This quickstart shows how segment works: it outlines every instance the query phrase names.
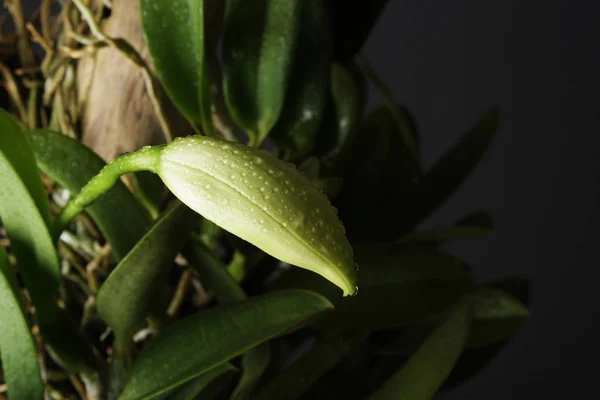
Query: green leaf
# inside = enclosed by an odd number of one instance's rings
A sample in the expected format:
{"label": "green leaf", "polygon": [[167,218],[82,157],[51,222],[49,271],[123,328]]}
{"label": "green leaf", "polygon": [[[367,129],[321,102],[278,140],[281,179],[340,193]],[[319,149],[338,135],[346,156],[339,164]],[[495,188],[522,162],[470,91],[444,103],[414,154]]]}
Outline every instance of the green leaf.
{"label": "green leaf", "polygon": [[[323,137],[330,137],[333,141],[332,145],[321,158],[323,163],[323,167],[327,172],[327,174],[337,174],[343,170],[351,154],[357,131],[360,120],[361,107],[359,87],[358,86],[349,70],[340,64],[334,63],[331,68],[331,101],[329,114],[321,130]],[[327,140],[322,140],[328,145]]]}
{"label": "green leaf", "polygon": [[[46,130],[35,130],[28,132],[30,140],[39,168],[54,180],[74,194],[79,193],[84,185],[100,172],[106,164],[98,155],[78,141],[59,133]],[[110,245],[114,255],[118,259],[122,259],[144,234],[150,225],[150,220],[144,208],[135,198],[122,182],[118,181],[108,192],[87,208],[89,213]]]}
{"label": "green leaf", "polygon": [[[217,396],[208,395],[213,385],[219,385],[220,381],[225,380],[228,382],[237,369],[229,363],[226,363],[219,365],[182,385],[180,388],[174,390],[163,398],[167,400],[197,400],[195,399],[208,400]],[[217,386],[217,388],[224,388],[221,386]]]}
{"label": "green leaf", "polygon": [[226,5],[223,44],[223,79],[225,100],[232,116],[239,125],[249,132],[253,141],[259,144],[265,138],[277,121],[284,103],[300,29],[302,13],[302,0],[229,0]]}
{"label": "green leaf", "polygon": [[368,335],[364,332],[354,332],[336,335],[326,338],[321,342],[316,345],[306,354],[288,368],[283,371],[261,389],[254,399],[261,400],[277,399],[282,400],[292,400],[300,398],[311,388],[311,386],[331,370],[347,355],[354,350],[356,346],[363,342]]}
{"label": "green leaf", "polygon": [[404,210],[402,226],[409,229],[421,221],[448,199],[453,193],[458,188],[481,159],[489,146],[499,124],[499,109],[496,105],[490,109],[475,126],[462,137],[459,142],[448,151],[428,170],[423,179],[411,196]]}
{"label": "green leaf", "polygon": [[250,350],[243,355],[241,363],[243,372],[238,384],[230,398],[230,400],[244,400],[254,398],[252,395],[259,383],[260,379],[267,368],[271,358],[271,352],[268,341]]}
{"label": "green leaf", "polygon": [[345,63],[351,61],[360,50],[366,41],[385,6],[389,0],[360,1],[330,0],[325,0],[328,9],[328,13],[330,18],[334,36],[335,54],[336,60]]}
{"label": "green leaf", "polygon": [[493,220],[491,216],[488,212],[483,211],[469,215],[456,222],[455,225],[434,228],[415,232],[402,236],[396,243],[408,243],[431,244],[437,245],[452,241],[468,239],[473,239],[485,237],[493,233]]}
{"label": "green leaf", "polygon": [[22,276],[26,287],[36,308],[36,316],[42,335],[56,357],[72,371],[90,370],[95,367],[95,359],[88,344],[79,335],[77,329],[64,310],[58,307],[60,278],[59,260],[46,224],[28,190],[18,174],[5,156],[4,152],[0,152],[0,188],[0,217],[6,230]]}
{"label": "green leaf", "polygon": [[201,238],[194,234],[191,240],[184,250],[184,254],[194,269],[198,272],[203,283],[207,285],[213,292],[219,303],[223,305],[235,303],[246,300],[246,295],[240,286],[229,273],[226,267],[203,242]]}
{"label": "green leaf", "polygon": [[303,2],[303,15],[298,48],[295,55],[289,90],[287,94],[281,116],[270,136],[279,142],[290,141],[299,158],[309,155],[314,146],[317,134],[325,114],[329,92],[330,72],[332,57],[332,48],[331,33],[326,10],[322,0],[308,0]]}
{"label": "green leaf", "polygon": [[136,329],[141,325],[150,312],[151,303],[150,299],[154,296],[157,288],[167,275],[172,262],[185,243],[192,229],[199,224],[199,216],[182,203],[176,201],[163,214],[146,234],[118,265],[101,287],[97,297],[97,308],[100,315],[115,332],[116,347],[126,350],[129,346]]}
{"label": "green leaf", "polygon": [[2,369],[10,398],[39,399],[43,397],[44,390],[38,358],[36,346],[27,320],[19,286],[4,249],[0,246],[0,313],[2,320],[0,324],[0,351],[2,362]]}
{"label": "green leaf", "polygon": [[433,398],[452,370],[462,351],[468,335],[471,317],[469,304],[463,301],[448,317],[425,341],[417,351],[400,370],[395,373],[382,387],[369,397],[370,400],[402,399],[411,400],[425,400]]}
{"label": "green leaf", "polygon": [[283,291],[252,298],[245,302],[213,308],[177,322],[158,334],[143,350],[134,364],[130,379],[120,400],[149,399],[194,378],[208,370],[241,354],[263,342],[301,326],[311,319],[332,308],[331,304],[324,298],[314,293],[303,291]]}
{"label": "green leaf", "polygon": [[[489,346],[504,342],[510,339],[527,320],[531,313],[520,301],[510,294],[502,290],[491,288],[481,288],[469,296],[473,311],[473,319],[468,339],[466,344],[466,348],[477,348]],[[409,326],[400,331],[384,332],[382,336],[378,337],[378,353],[388,355],[407,356],[413,353],[428,334],[434,330],[439,321],[429,321],[425,323]]]}
{"label": "green leaf", "polygon": [[155,70],[170,98],[189,120],[196,122],[201,122],[204,132],[209,135],[213,132],[211,117],[210,86],[207,64],[205,59],[204,0],[140,0],[140,7],[145,38]]}
{"label": "green leaf", "polygon": [[484,288],[479,290],[472,296],[473,312],[473,325],[468,340],[469,347],[479,347],[486,346],[504,341],[510,339],[525,322],[529,318],[530,314],[529,310],[517,299],[508,293],[498,289],[488,289]]}
{"label": "green leaf", "polygon": [[[349,167],[345,176],[345,184],[340,197],[340,215],[346,226],[350,240],[355,243],[396,239],[399,235],[399,221],[406,212],[403,208],[408,194],[414,190],[415,186],[422,178],[423,174],[420,162],[404,138],[407,134],[417,138],[416,128],[407,122],[408,133],[400,131],[395,119],[387,107],[379,107],[370,113],[364,121],[358,132],[352,158],[353,162]],[[407,116],[409,112],[404,107],[399,107]],[[368,213],[363,211],[368,208]]]}
{"label": "green leaf", "polygon": [[12,166],[27,189],[28,192],[34,201],[40,214],[48,226],[50,220],[49,205],[46,192],[42,183],[32,150],[27,137],[21,128],[10,114],[4,110],[0,108],[0,151]]}
{"label": "green leaf", "polygon": [[358,271],[359,293],[353,297],[339,298],[336,294],[335,287],[317,276],[301,270],[289,270],[271,287],[275,290],[285,288],[300,288],[312,290],[327,296],[335,306],[336,311],[317,323],[317,328],[335,332],[341,330],[374,330],[408,325],[441,315],[455,302],[473,286],[473,277],[466,269],[461,261],[445,252],[429,249],[410,249],[397,245],[392,247],[364,246],[355,248],[355,258],[360,266]]}

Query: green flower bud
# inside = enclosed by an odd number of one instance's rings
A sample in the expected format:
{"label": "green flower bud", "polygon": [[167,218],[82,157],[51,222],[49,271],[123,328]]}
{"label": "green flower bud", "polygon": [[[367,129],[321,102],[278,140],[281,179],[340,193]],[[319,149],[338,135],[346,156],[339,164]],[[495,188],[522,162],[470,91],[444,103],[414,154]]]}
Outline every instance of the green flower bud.
{"label": "green flower bud", "polygon": [[346,237],[344,228],[337,215],[337,211],[317,188],[291,164],[282,162],[266,151],[208,137],[192,136],[179,139],[165,146],[161,151],[156,171],[170,190],[183,202],[197,212],[229,232],[251,243],[279,260],[316,272],[341,288],[345,295],[356,293],[356,275],[353,260],[353,251]]}

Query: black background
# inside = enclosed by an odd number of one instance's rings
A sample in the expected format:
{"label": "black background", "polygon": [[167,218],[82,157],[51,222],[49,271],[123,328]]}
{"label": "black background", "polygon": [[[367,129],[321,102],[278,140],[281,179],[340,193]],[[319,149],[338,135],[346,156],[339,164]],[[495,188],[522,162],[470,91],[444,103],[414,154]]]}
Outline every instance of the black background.
{"label": "black background", "polygon": [[[445,400],[470,398],[480,399],[592,398],[598,372],[595,362],[600,354],[597,301],[599,217],[600,115],[598,97],[600,90],[600,26],[594,1],[527,0],[391,0],[364,49],[371,62],[393,89],[396,97],[416,114],[421,129],[424,161],[428,166],[439,156],[494,103],[502,106],[502,127],[483,162],[456,195],[425,224],[446,224],[471,211],[484,208],[491,210],[496,218],[496,234],[490,239],[473,241],[454,246],[453,250],[473,265],[480,281],[512,274],[525,274],[533,279],[532,318],[494,362],[466,385],[438,397]],[[381,95],[372,92],[371,105],[382,103]]]}
{"label": "black background", "polygon": [[[481,281],[510,274],[525,274],[533,279],[532,318],[494,363],[463,387],[438,397],[442,399],[498,399],[591,398],[598,379],[597,359],[600,354],[598,318],[598,260],[600,173],[600,116],[598,96],[600,92],[600,26],[594,1],[526,0],[391,0],[364,49],[372,64],[390,85],[399,101],[406,104],[416,115],[421,126],[423,154],[427,166],[440,155],[492,105],[498,103],[502,110],[502,126],[490,150],[476,171],[455,196],[428,221],[425,225],[448,223],[472,210],[488,208],[496,217],[496,233],[491,239],[472,241],[455,246],[453,250],[472,264]],[[380,94],[372,93],[371,104],[384,102]]]}

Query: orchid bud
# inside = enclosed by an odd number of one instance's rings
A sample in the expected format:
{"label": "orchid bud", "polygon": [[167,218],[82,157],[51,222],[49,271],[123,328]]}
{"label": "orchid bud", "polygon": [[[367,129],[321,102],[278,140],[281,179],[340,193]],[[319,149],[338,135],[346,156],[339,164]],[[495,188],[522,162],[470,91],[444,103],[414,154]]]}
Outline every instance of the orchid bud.
{"label": "orchid bud", "polygon": [[346,296],[356,292],[356,276],[353,259],[353,251],[346,237],[344,228],[328,198],[291,164],[282,162],[269,152],[209,137],[192,136],[178,139],[162,148],[156,170],[168,188],[187,206],[226,230],[256,246],[277,259],[312,271],[321,275],[341,288]]}

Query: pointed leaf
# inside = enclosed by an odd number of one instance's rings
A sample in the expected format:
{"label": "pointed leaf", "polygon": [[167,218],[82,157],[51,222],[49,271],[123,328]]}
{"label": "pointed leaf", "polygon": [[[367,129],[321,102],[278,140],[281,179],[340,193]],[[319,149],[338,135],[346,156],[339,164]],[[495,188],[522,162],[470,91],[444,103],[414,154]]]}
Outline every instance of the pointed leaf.
{"label": "pointed leaf", "polygon": [[[82,187],[95,176],[106,164],[98,155],[78,141],[59,133],[46,130],[35,130],[28,133],[39,168],[54,180],[74,194],[80,192]],[[114,255],[118,259],[123,258],[148,229],[150,225],[150,219],[142,206],[129,191],[122,182],[118,181],[109,191],[86,209],[89,213],[110,245]]]}
{"label": "pointed leaf", "polygon": [[178,107],[190,121],[201,122],[204,132],[209,135],[213,132],[211,118],[209,84],[209,78],[205,59],[204,0],[140,0],[140,9],[145,37],[153,64],[157,74],[174,104]]}
{"label": "pointed leaf", "polygon": [[508,293],[498,289],[481,289],[472,296],[474,322],[468,340],[469,347],[479,347],[494,344],[511,338],[530,316],[529,310],[519,301],[514,297]]}
{"label": "pointed leaf", "polygon": [[372,400],[402,399],[411,400],[425,400],[433,398],[452,370],[462,351],[469,332],[470,318],[470,310],[467,302],[463,302],[449,315],[445,322],[440,325],[425,341],[417,351],[398,372],[393,375],[386,383],[368,399]]}
{"label": "pointed leaf", "polygon": [[314,293],[303,291],[283,291],[253,298],[241,303],[209,309],[175,323],[157,335],[143,350],[133,367],[130,379],[120,400],[129,400],[148,399],[194,378],[208,370],[241,354],[258,344],[296,328],[322,313],[331,309],[331,304],[324,298]]}
{"label": "pointed leaf", "polygon": [[270,137],[282,144],[289,141],[297,157],[303,157],[310,153],[315,144],[316,137],[325,114],[329,93],[330,71],[332,60],[332,50],[331,33],[326,10],[322,0],[306,0],[303,5],[303,13],[298,48],[295,54],[292,74],[282,113]]}
{"label": "pointed leaf", "polygon": [[230,398],[230,400],[245,400],[254,398],[252,395],[256,388],[262,376],[269,364],[271,357],[271,352],[268,341],[246,352],[242,357],[242,375],[238,384]]}
{"label": "pointed leaf", "polygon": [[334,34],[335,54],[335,59],[343,63],[351,61],[360,50],[368,38],[375,24],[386,5],[389,0],[360,1],[330,0],[325,1],[327,6]]}
{"label": "pointed leaf", "polygon": [[199,224],[199,216],[182,203],[176,200],[163,214],[146,234],[118,265],[101,287],[97,297],[97,308],[100,315],[114,331],[117,345],[127,348],[136,330],[148,315],[151,304],[150,300],[155,294],[157,287],[168,273],[174,259],[185,243],[192,229]]}
{"label": "pointed leaf", "polygon": [[454,225],[443,227],[439,227],[415,232],[402,236],[396,243],[415,243],[439,245],[451,241],[480,238],[485,237],[493,233],[493,220],[491,216],[488,212],[479,212],[467,216],[458,221]]}
{"label": "pointed leaf", "polygon": [[358,271],[359,293],[353,297],[341,298],[335,295],[335,287],[314,275],[301,270],[289,270],[271,287],[276,290],[284,288],[300,288],[312,290],[327,296],[335,306],[336,310],[318,323],[315,327],[330,331],[368,329],[372,330],[403,326],[444,314],[448,308],[473,286],[473,277],[465,268],[462,262],[449,254],[441,251],[426,249],[407,249],[400,246],[379,249],[375,246],[363,246],[355,249],[357,261],[360,267]]}
{"label": "pointed leaf", "polygon": [[0,246],[0,314],[2,319],[0,323],[0,352],[2,363],[2,369],[10,398],[39,399],[43,398],[44,388],[35,343],[25,314],[21,291],[4,249]]}
{"label": "pointed leaf", "polygon": [[223,44],[223,67],[225,100],[232,116],[240,126],[249,132],[255,142],[260,143],[266,136],[278,120],[284,102],[292,67],[302,16],[302,0],[229,0],[226,5]]}
{"label": "pointed leaf", "polygon": [[10,114],[4,110],[0,108],[0,150],[12,166],[27,189],[27,190],[34,201],[40,214],[48,225],[50,219],[49,206],[46,192],[43,186],[38,168],[28,139],[21,128]]}
{"label": "pointed leaf", "polygon": [[445,153],[425,175],[418,187],[411,196],[410,200],[406,208],[406,215],[404,215],[403,227],[410,228],[421,221],[448,199],[463,182],[481,159],[489,146],[499,124],[499,108],[496,106],[491,108],[474,127],[463,136],[458,143]]}
{"label": "pointed leaf", "polygon": [[36,310],[36,316],[42,335],[56,356],[73,371],[80,371],[94,367],[95,359],[88,344],[79,335],[77,329],[64,310],[58,307],[60,278],[59,260],[46,224],[28,190],[18,174],[5,156],[5,152],[0,152],[0,215],[18,263],[19,270]]}

